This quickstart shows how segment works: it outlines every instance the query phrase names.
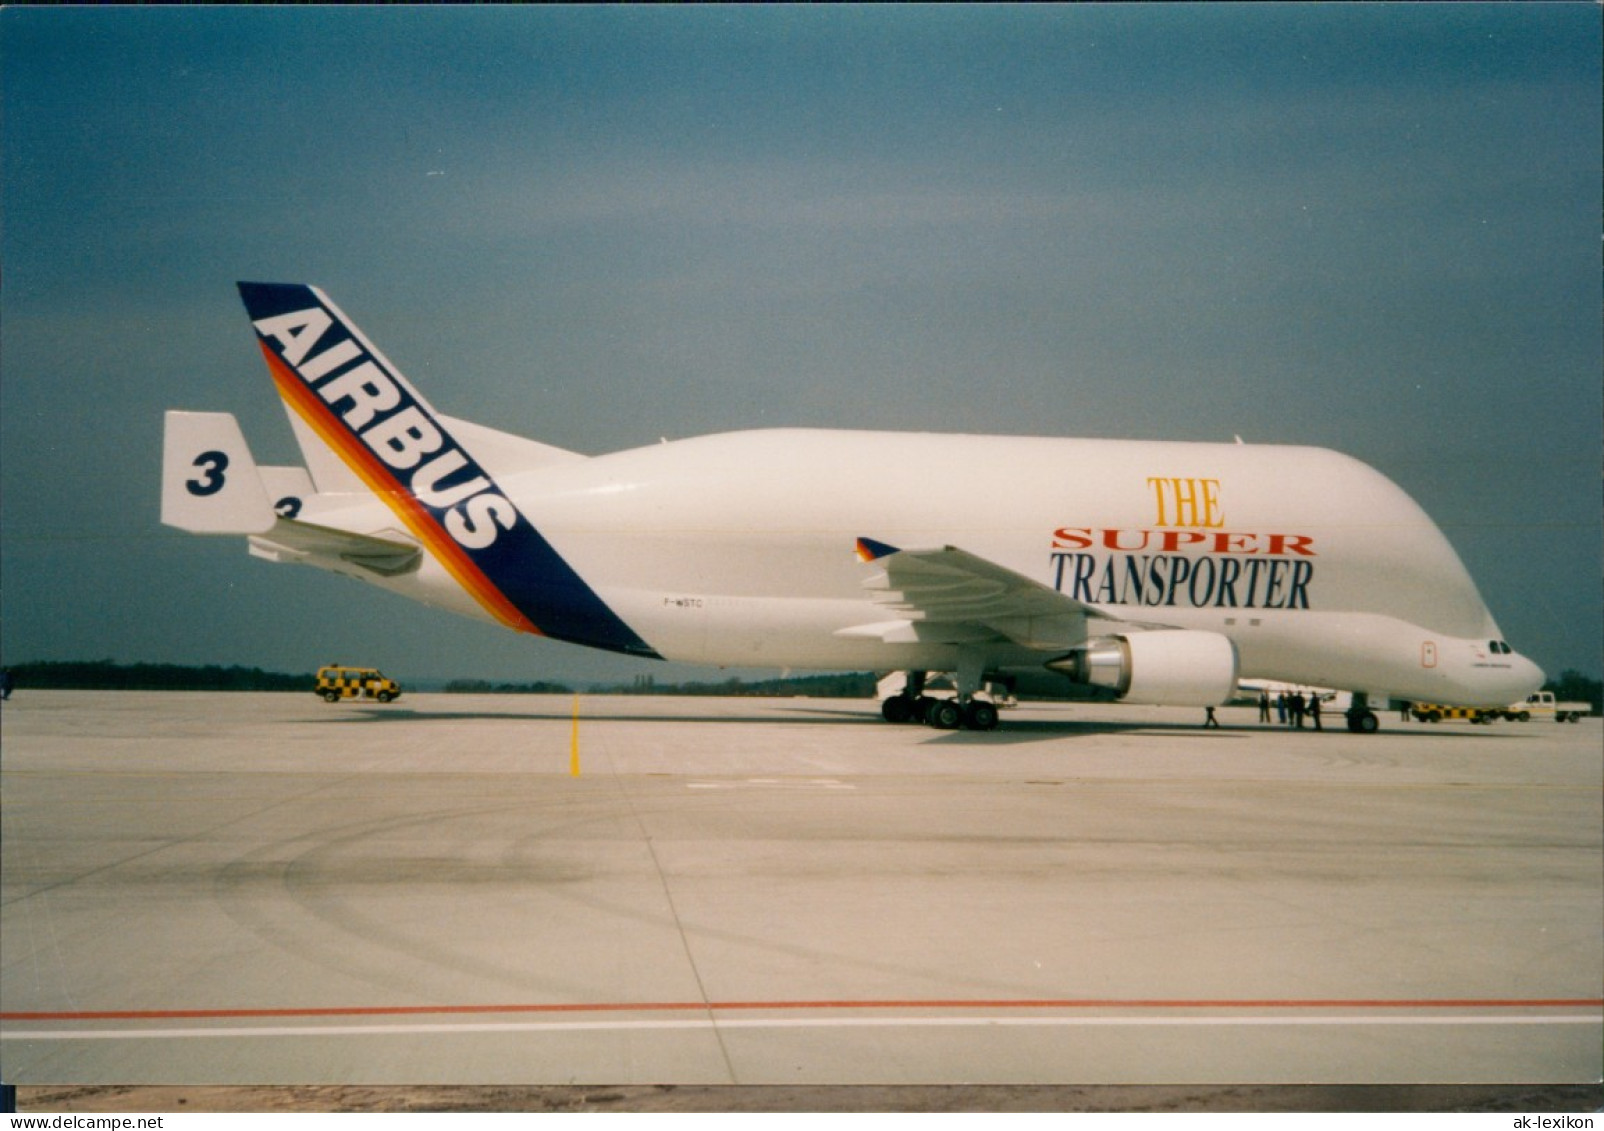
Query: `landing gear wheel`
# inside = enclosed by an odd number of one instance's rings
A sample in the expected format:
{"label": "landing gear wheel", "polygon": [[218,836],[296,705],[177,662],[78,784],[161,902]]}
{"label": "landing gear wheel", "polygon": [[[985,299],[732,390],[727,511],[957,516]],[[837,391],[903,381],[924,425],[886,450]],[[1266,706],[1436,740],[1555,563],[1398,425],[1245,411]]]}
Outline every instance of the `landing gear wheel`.
{"label": "landing gear wheel", "polygon": [[1347,718],[1348,729],[1353,733],[1366,734],[1372,734],[1377,732],[1379,728],[1379,720],[1375,714],[1368,710],[1350,712]]}
{"label": "landing gear wheel", "polygon": [[963,721],[963,713],[958,703],[950,699],[931,699],[926,710],[926,722],[935,729],[944,730],[957,730]]}
{"label": "landing gear wheel", "polygon": [[963,725],[968,729],[978,731],[989,731],[995,729],[999,720],[998,711],[994,704],[984,700],[975,699],[970,701],[963,709]]}
{"label": "landing gear wheel", "polygon": [[894,724],[902,724],[910,722],[914,718],[915,708],[915,702],[905,695],[890,696],[882,702],[881,713],[884,720]]}

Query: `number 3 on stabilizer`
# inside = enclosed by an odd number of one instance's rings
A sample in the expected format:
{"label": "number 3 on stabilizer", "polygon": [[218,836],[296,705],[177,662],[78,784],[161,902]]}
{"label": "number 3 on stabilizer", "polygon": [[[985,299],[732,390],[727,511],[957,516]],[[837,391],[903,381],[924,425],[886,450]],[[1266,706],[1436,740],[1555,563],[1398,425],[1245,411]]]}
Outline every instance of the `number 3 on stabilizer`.
{"label": "number 3 on stabilizer", "polygon": [[265,532],[273,526],[276,517],[259,472],[236,419],[231,414],[168,411],[165,417],[161,518],[163,523],[196,533],[248,534]]}

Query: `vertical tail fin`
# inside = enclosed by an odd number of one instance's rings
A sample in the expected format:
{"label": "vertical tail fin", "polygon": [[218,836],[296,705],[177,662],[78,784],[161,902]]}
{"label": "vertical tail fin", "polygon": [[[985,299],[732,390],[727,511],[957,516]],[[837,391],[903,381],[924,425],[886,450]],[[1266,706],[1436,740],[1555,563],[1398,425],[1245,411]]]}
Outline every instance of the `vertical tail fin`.
{"label": "vertical tail fin", "polygon": [[631,654],[656,655],[599,597],[540,534],[424,398],[321,291],[303,284],[238,283],[274,383],[293,414],[387,505],[451,575],[488,612],[508,627]]}

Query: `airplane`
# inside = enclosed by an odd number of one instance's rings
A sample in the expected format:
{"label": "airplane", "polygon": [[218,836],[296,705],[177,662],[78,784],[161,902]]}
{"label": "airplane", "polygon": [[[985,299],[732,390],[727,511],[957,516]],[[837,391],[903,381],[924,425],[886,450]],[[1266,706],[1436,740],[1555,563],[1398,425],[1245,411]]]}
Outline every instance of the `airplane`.
{"label": "airplane", "polygon": [[[998,726],[997,704],[985,691],[1205,707],[1226,703],[1246,678],[1350,691],[1349,729],[1369,734],[1390,697],[1487,708],[1521,700],[1544,682],[1540,668],[1508,645],[1449,541],[1406,493],[1368,465],[1328,449],[1278,445],[796,429],[733,431],[590,457],[441,414],[322,291],[309,285],[239,282],[239,291],[306,464],[258,467],[232,414],[171,411],[165,417],[161,521],[192,533],[246,536],[251,555],[352,576],[421,602],[520,631],[632,656],[723,666],[905,673],[901,689],[880,705],[885,720],[986,731]],[[951,677],[957,695],[928,695],[931,676]]]}

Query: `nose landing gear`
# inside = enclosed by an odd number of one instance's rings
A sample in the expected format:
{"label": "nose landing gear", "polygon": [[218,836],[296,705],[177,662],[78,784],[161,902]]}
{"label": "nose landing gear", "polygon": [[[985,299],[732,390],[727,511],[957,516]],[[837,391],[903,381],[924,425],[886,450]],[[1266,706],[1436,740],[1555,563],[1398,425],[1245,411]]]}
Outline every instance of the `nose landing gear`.
{"label": "nose landing gear", "polygon": [[1379,718],[1370,707],[1368,694],[1363,692],[1354,692],[1350,706],[1346,713],[1347,730],[1357,734],[1373,734],[1379,730]]}

